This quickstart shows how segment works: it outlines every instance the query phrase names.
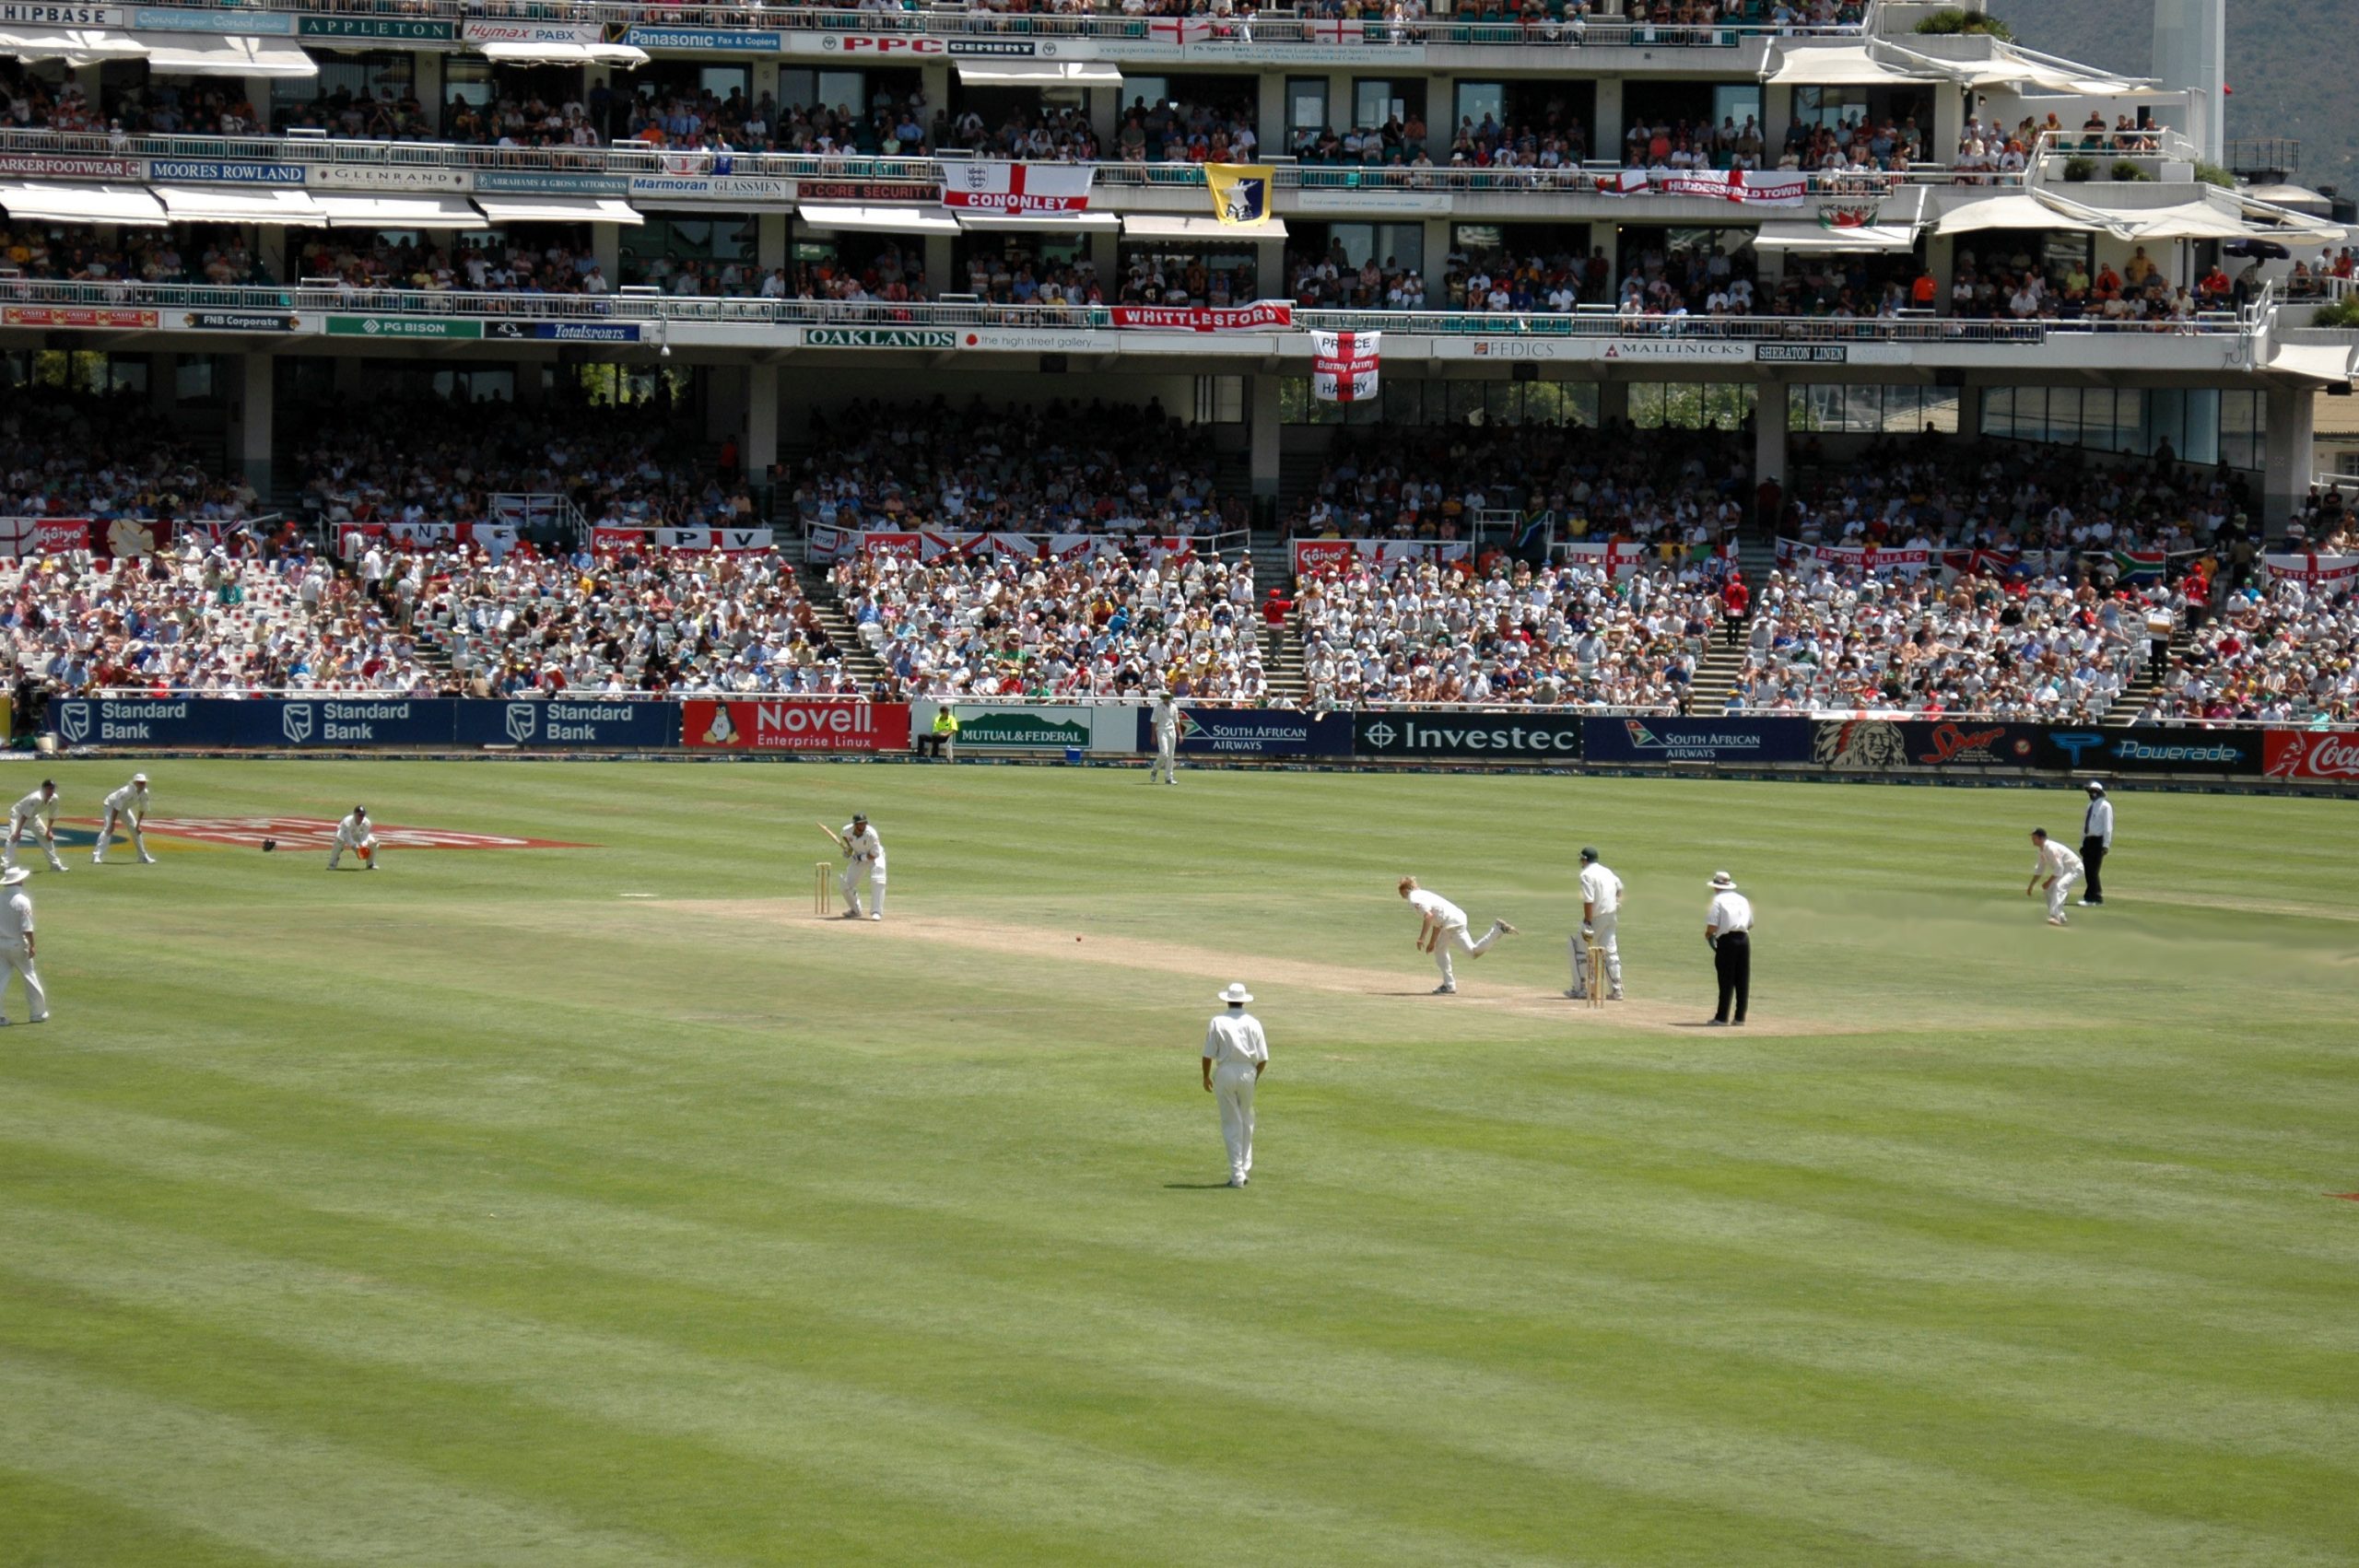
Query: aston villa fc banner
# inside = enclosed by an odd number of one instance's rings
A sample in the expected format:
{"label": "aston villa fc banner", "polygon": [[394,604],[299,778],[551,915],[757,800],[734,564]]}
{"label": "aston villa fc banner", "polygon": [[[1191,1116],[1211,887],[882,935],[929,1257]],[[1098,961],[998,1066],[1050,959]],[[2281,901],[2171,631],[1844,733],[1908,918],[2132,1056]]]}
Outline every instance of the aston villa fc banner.
{"label": "aston villa fc banner", "polygon": [[1348,404],[1373,400],[1379,389],[1380,333],[1342,333],[1312,332],[1312,390],[1316,401]]}
{"label": "aston villa fc banner", "polygon": [[1021,215],[1078,213],[1087,209],[1094,171],[1093,165],[976,160],[943,163],[941,202],[947,208],[980,214]]}

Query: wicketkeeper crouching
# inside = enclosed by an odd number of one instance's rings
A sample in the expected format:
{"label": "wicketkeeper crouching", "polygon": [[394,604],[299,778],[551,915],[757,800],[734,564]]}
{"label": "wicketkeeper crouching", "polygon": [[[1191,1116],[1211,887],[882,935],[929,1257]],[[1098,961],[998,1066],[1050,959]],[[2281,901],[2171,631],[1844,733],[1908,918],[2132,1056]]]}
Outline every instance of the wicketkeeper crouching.
{"label": "wicketkeeper crouching", "polygon": [[377,856],[379,842],[363,806],[356,805],[354,811],[338,824],[326,869],[333,871],[338,868],[339,860],[346,848],[355,851],[366,870],[372,872],[380,867]]}

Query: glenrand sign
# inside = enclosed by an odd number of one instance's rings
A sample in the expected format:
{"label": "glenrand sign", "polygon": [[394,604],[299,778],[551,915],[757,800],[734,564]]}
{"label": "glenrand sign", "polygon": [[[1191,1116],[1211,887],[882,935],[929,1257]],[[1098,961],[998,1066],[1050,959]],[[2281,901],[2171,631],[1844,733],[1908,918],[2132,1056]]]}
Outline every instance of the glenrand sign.
{"label": "glenrand sign", "polygon": [[389,339],[481,339],[484,334],[481,322],[446,318],[423,318],[330,315],[326,322],[326,334]]}
{"label": "glenrand sign", "polygon": [[839,328],[816,327],[804,330],[804,344],[810,347],[843,347],[946,349],[957,347],[957,333],[953,330],[906,328]]}

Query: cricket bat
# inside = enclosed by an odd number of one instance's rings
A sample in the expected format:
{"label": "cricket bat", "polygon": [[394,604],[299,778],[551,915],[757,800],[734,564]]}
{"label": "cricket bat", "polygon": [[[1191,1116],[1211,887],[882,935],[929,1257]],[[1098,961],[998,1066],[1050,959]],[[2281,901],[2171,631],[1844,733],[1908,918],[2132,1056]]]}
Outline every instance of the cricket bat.
{"label": "cricket bat", "polygon": [[835,842],[839,848],[845,848],[844,841],[839,834],[821,821],[818,825],[830,839]]}

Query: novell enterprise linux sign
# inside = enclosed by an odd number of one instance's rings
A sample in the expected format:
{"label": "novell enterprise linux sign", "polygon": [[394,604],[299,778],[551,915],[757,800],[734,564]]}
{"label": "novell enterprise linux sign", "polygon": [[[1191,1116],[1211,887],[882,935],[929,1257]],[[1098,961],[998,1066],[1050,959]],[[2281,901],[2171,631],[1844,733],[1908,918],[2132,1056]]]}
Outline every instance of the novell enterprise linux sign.
{"label": "novell enterprise linux sign", "polygon": [[1582,756],[1584,720],[1577,715],[1425,714],[1402,712],[1370,712],[1355,716],[1354,754],[1371,758],[1421,757],[1513,761],[1572,761]]}
{"label": "novell enterprise linux sign", "polygon": [[681,743],[688,747],[820,752],[871,752],[906,748],[910,731],[908,705],[873,704],[851,700],[693,699],[683,704]]}

